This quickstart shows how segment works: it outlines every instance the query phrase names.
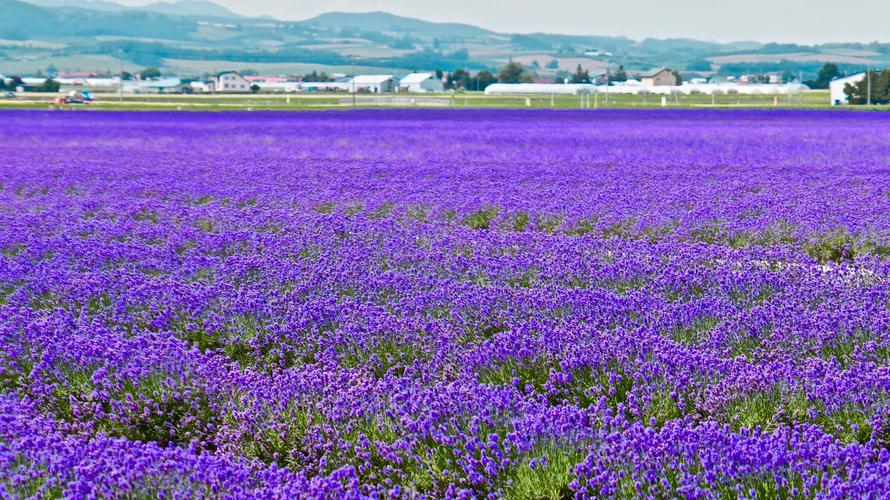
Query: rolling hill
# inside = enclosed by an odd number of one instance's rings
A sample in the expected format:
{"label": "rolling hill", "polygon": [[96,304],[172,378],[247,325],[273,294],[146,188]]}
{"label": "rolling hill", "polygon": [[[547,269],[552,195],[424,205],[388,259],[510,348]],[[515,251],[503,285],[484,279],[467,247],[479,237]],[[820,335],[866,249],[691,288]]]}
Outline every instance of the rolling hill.
{"label": "rolling hill", "polygon": [[331,29],[349,28],[367,31],[396,32],[422,34],[430,34],[437,36],[473,37],[493,35],[492,31],[466,24],[454,23],[439,23],[404,17],[380,11],[361,13],[329,12],[307,20],[301,24]]}
{"label": "rolling hill", "polygon": [[199,75],[199,68],[284,71],[302,71],[313,65],[324,71],[347,71],[352,65],[401,71],[466,68],[472,70],[495,69],[511,60],[523,61],[542,78],[553,78],[575,70],[578,65],[595,73],[620,66],[632,72],[663,66],[700,72],[788,71],[813,75],[824,62],[834,61],[851,71],[865,64],[878,66],[890,64],[890,44],[838,44],[818,46],[763,44],[756,42],[719,43],[692,39],[648,39],[637,41],[624,37],[567,35],[550,33],[500,33],[468,24],[431,22],[378,11],[361,13],[331,12],[302,21],[282,21],[264,17],[244,17],[208,0],[182,0],[130,7],[103,0],[0,0],[0,73],[25,74],[47,69],[104,71],[122,61],[127,68],[158,66],[168,74]]}

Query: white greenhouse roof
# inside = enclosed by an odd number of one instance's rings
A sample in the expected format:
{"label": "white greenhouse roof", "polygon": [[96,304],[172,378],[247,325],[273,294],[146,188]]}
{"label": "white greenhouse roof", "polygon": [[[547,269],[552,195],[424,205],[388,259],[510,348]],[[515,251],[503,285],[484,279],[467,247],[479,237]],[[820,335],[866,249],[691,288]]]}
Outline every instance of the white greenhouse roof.
{"label": "white greenhouse roof", "polygon": [[412,84],[421,83],[429,79],[435,78],[432,73],[413,73],[406,76],[400,80],[400,83],[405,84]]}

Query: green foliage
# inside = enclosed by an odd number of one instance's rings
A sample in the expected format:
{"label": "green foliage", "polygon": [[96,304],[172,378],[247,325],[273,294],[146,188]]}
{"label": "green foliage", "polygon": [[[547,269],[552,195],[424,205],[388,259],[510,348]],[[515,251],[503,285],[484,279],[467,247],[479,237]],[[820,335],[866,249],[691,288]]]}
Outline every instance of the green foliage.
{"label": "green foliage", "polygon": [[59,92],[61,86],[59,82],[51,78],[47,78],[40,86],[33,89],[34,91],[41,92],[45,92],[54,93]]}
{"label": "green foliage", "polygon": [[877,243],[867,236],[857,236],[850,233],[845,229],[838,229],[827,233],[811,236],[809,240],[804,243],[803,247],[805,252],[822,263],[837,263],[853,261],[858,255],[872,255],[880,257],[890,256],[890,246]]}
{"label": "green foliage", "polygon": [[381,379],[388,375],[399,377],[403,376],[407,367],[413,366],[416,362],[422,362],[428,358],[427,354],[422,351],[417,343],[398,342],[391,340],[381,340],[369,346],[350,345],[338,349],[342,351],[339,364],[345,368],[356,369],[368,369],[376,378]]}
{"label": "green foliage", "polygon": [[847,83],[844,90],[851,104],[861,105],[866,104],[870,101],[873,104],[886,104],[890,103],[890,69],[886,69],[880,72],[869,71],[864,79],[854,84]]}
{"label": "green foliage", "polygon": [[52,372],[46,372],[41,375],[54,381],[50,395],[32,395],[43,410],[66,422],[91,422],[93,431],[141,442],[154,442],[165,445],[171,442],[179,446],[189,445],[192,441],[215,431],[220,421],[220,414],[213,407],[222,405],[222,401],[217,394],[212,397],[190,381],[171,378],[160,372],[152,374],[138,380],[114,380],[113,374],[104,376],[101,386],[94,379],[95,367],[76,369],[66,365],[57,365]]}
{"label": "green foliage", "polygon": [[532,78],[522,63],[511,61],[501,68],[498,72],[497,81],[501,83],[520,83],[532,81]]}
{"label": "green foliage", "polygon": [[385,202],[367,216],[373,220],[379,220],[387,218],[391,215],[395,205],[393,202]]}
{"label": "green foliage", "polygon": [[197,223],[197,227],[199,231],[207,233],[212,233],[216,231],[216,226],[213,220],[208,218],[200,219]]}
{"label": "green foliage", "polygon": [[412,220],[420,222],[428,222],[430,217],[431,209],[430,205],[418,204],[413,204],[406,209],[405,216],[408,220]]}
{"label": "green foliage", "polygon": [[147,67],[139,72],[140,79],[145,80],[155,78],[159,78],[161,75],[161,71],[156,67]]}
{"label": "green foliage", "polygon": [[632,218],[627,218],[611,223],[602,230],[602,237],[607,239],[612,238],[633,239],[635,235],[636,220]]}
{"label": "green foliage", "polygon": [[508,280],[508,285],[512,287],[530,288],[537,282],[538,276],[538,270],[533,266],[516,276],[510,277]]}
{"label": "green foliage", "polygon": [[483,70],[478,72],[471,80],[471,90],[478,91],[482,91],[488,86],[498,81],[496,77],[491,72]]}
{"label": "green foliage", "polygon": [[574,467],[584,459],[585,451],[567,446],[561,446],[556,443],[545,443],[538,446],[528,453],[521,463],[509,472],[510,484],[504,489],[504,498],[508,499],[555,500],[573,498],[573,494],[569,488],[569,484],[575,479]]}
{"label": "green foliage", "polygon": [[158,214],[147,209],[143,209],[138,212],[134,215],[134,220],[141,222],[149,222],[153,224],[157,224],[159,220]]}
{"label": "green foliage", "polygon": [[301,470],[305,465],[302,460],[303,446],[303,441],[312,425],[323,421],[322,416],[309,410],[306,406],[292,401],[283,410],[269,407],[256,422],[253,432],[243,433],[239,443],[241,455],[247,458],[258,460],[266,464],[275,464],[297,471]]}
{"label": "green foliage", "polygon": [[334,202],[325,202],[317,205],[312,209],[318,214],[328,215],[332,214],[336,206]]}
{"label": "green foliage", "polygon": [[817,79],[805,82],[811,89],[825,89],[829,88],[829,83],[834,79],[843,76],[836,63],[827,62],[819,70],[817,74]]}
{"label": "green foliage", "polygon": [[576,71],[570,79],[570,83],[575,84],[587,84],[591,83],[590,75],[588,70],[583,70],[581,64],[578,64]]}
{"label": "green foliage", "polygon": [[500,212],[500,207],[496,206],[490,206],[474,212],[462,220],[462,224],[473,229],[480,230],[485,230],[489,229],[493,220],[497,217]]}
{"label": "green foliage", "polygon": [[530,217],[527,211],[519,211],[504,219],[504,226],[508,229],[517,232],[521,232],[525,230],[530,222]]}
{"label": "green foliage", "polygon": [[586,217],[577,221],[574,226],[566,231],[569,236],[581,236],[595,233],[599,219],[598,217]]}
{"label": "green foliage", "polygon": [[536,228],[541,232],[552,234],[560,227],[564,219],[563,217],[550,215],[540,215],[536,221]]}
{"label": "green foliage", "polygon": [[852,364],[855,357],[861,357],[882,366],[890,365],[890,342],[883,340],[882,336],[871,331],[858,328],[850,332],[838,332],[835,337],[823,343],[819,349],[819,358],[826,360],[836,360],[844,370]]}
{"label": "green foliage", "polygon": [[706,341],[709,337],[709,333],[714,329],[719,322],[719,318],[711,316],[702,316],[697,318],[687,325],[679,325],[673,328],[669,333],[670,336],[674,341],[684,345],[691,346],[699,345]]}
{"label": "green foliage", "polygon": [[735,332],[727,337],[726,342],[726,346],[729,350],[731,357],[743,356],[749,361],[755,360],[755,354],[757,350],[762,344],[762,338],[772,329],[768,329],[759,335],[751,333],[747,330]]}
{"label": "green foliage", "polygon": [[724,408],[721,418],[731,426],[733,430],[760,428],[768,432],[775,430],[779,425],[795,425],[801,423],[807,423],[818,426],[825,432],[834,436],[844,443],[867,443],[872,436],[871,413],[864,408],[850,404],[838,410],[828,411],[823,402],[809,399],[803,391],[785,389],[780,386],[776,386],[769,390],[753,392],[733,399]]}

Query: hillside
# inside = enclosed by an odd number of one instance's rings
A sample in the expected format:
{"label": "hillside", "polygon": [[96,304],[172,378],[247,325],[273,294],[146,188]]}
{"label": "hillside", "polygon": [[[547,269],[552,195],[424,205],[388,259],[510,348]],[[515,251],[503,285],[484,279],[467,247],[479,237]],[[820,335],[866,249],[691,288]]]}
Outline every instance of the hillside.
{"label": "hillside", "polygon": [[813,75],[824,62],[837,62],[846,72],[868,65],[878,66],[890,64],[890,44],[839,44],[812,46],[750,42],[722,43],[690,39],[648,39],[637,41],[624,37],[566,35],[551,33],[499,33],[467,24],[430,22],[377,11],[362,13],[329,12],[303,21],[282,21],[261,17],[244,17],[208,0],[181,0],[175,3],[159,2],[136,8],[102,0],[0,0],[0,74],[31,74],[49,69],[107,71],[112,67],[136,68],[158,65],[165,73],[192,76],[208,71],[227,69],[285,72],[322,71],[349,72],[353,64],[363,68],[396,71],[468,68],[469,70],[496,69],[511,59],[528,64],[539,77],[552,78],[575,70],[578,65],[596,74],[623,65],[630,73],[661,66],[696,72],[735,74],[751,71],[781,71]]}
{"label": "hillside", "polygon": [[384,12],[376,11],[375,12],[359,13],[331,12],[320,15],[302,22],[303,25],[334,29],[350,28],[369,31],[411,33],[422,35],[470,37],[493,35],[493,32],[472,25],[456,23],[437,23],[399,16]]}
{"label": "hillside", "polygon": [[177,16],[197,16],[235,19],[244,17],[229,10],[224,7],[212,2],[204,0],[180,0],[156,2],[148,5],[132,7],[105,0],[28,0],[32,4],[43,7],[58,8],[76,8],[111,12],[132,11],[144,11],[155,12]]}

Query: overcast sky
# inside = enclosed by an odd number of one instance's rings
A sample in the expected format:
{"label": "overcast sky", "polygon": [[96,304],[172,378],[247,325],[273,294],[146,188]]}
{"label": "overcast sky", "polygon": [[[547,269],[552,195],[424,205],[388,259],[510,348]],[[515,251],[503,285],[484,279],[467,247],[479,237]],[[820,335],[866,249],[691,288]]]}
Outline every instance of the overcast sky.
{"label": "overcast sky", "polygon": [[[746,40],[807,43],[890,41],[890,0],[569,0],[284,0],[214,0],[234,11],[246,15],[270,15],[279,19],[300,20],[333,10],[356,12],[379,10],[434,21],[464,22],[503,32],[543,32],[581,34],[622,35],[637,39],[649,37],[686,37],[722,41]],[[129,4],[148,3],[149,0],[121,0]]]}

